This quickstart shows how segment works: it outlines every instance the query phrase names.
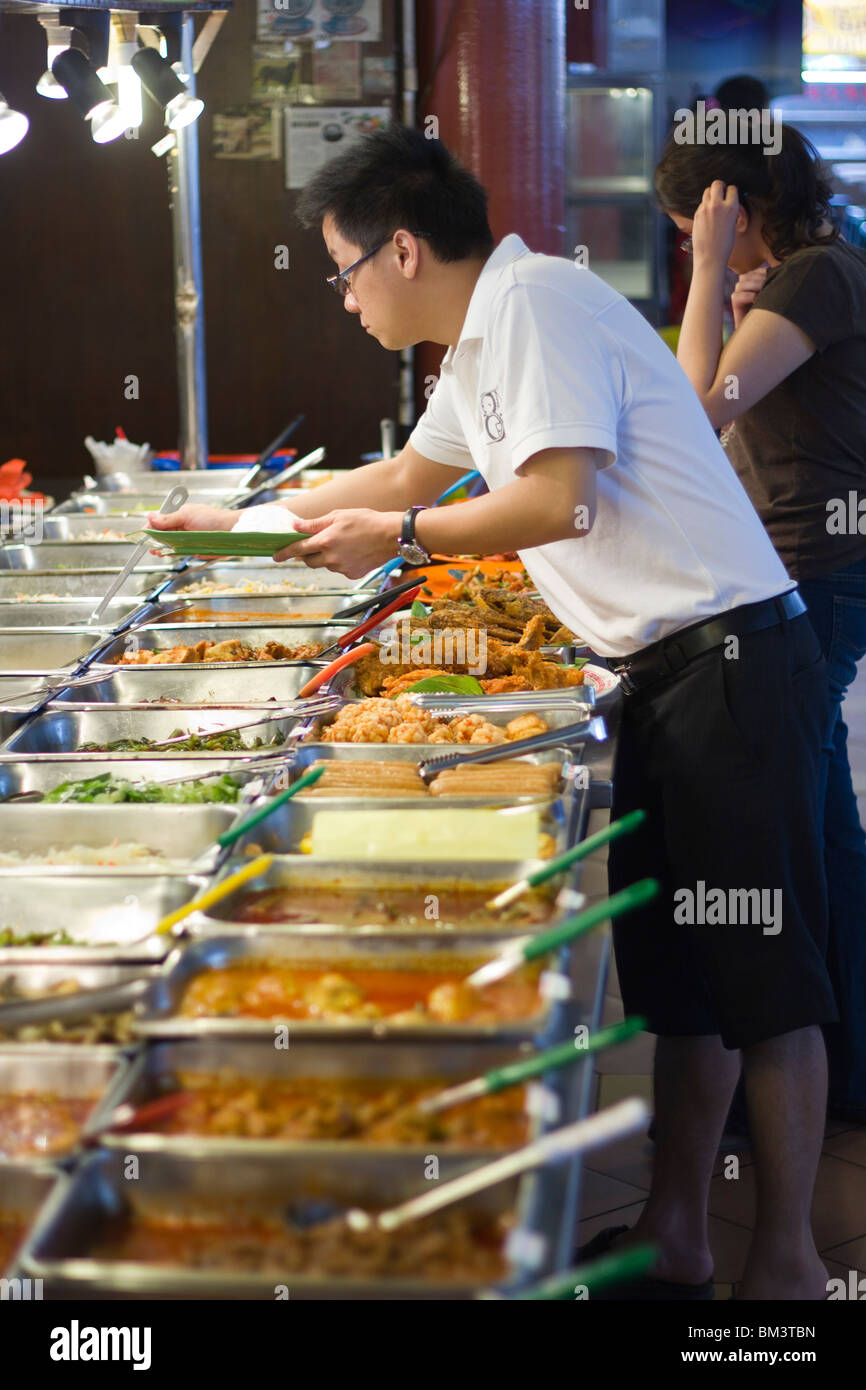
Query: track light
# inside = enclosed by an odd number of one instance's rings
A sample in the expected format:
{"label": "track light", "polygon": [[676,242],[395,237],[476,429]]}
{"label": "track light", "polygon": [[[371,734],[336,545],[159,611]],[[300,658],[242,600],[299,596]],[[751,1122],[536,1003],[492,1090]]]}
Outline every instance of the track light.
{"label": "track light", "polygon": [[24,114],[10,108],[5,99],[0,94],[0,155],[4,154],[19,144],[26,134],[29,127],[29,120]]}
{"label": "track light", "polygon": [[52,72],[82,116],[90,122],[92,138],[98,144],[106,143],[119,137],[129,128],[129,120],[112,99],[108,89],[98,76],[92,65],[79,50],[71,48],[57,55],[52,67]]}
{"label": "track light", "polygon": [[132,58],[131,65],[142,84],[158,104],[164,108],[166,125],[170,130],[177,131],[195,121],[204,109],[203,101],[191,95],[167,61],[153,48],[147,47],[139,50]]}
{"label": "track light", "polygon": [[42,24],[46,31],[47,43],[47,62],[45,71],[37,82],[36,90],[39,95],[51,99],[66,99],[67,94],[52,72],[53,61],[71,45],[72,29],[67,25],[59,25],[43,20]]}

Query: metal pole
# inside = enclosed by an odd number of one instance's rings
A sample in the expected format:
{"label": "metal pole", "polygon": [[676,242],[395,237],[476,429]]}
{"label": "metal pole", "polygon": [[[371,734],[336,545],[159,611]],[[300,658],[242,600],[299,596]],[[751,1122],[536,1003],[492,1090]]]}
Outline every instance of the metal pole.
{"label": "metal pole", "polygon": [[[176,132],[176,141],[167,161],[172,219],[175,278],[175,301],[181,468],[206,468],[208,458],[206,381],[199,172],[197,121]],[[181,59],[187,87],[191,95],[195,95],[196,85],[193,60],[194,22],[190,15],[184,15],[181,28]]]}

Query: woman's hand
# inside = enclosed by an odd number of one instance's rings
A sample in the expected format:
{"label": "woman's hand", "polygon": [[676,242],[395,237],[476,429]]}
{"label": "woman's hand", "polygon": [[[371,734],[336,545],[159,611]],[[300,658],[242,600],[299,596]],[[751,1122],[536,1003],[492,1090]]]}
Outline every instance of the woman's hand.
{"label": "woman's hand", "polygon": [[731,300],[735,329],[739,327],[751,307],[757,295],[764,286],[769,267],[768,263],[764,262],[760,267],[739,276],[732,292]]}
{"label": "woman's hand", "polygon": [[692,231],[692,247],[695,270],[708,266],[717,267],[727,266],[733,247],[736,231],[736,221],[740,208],[737,188],[733,185],[726,186],[722,181],[716,180],[704,191],[701,203],[695,213]]}
{"label": "woman's hand", "polygon": [[379,512],[368,508],[333,510],[322,517],[300,521],[297,529],[310,533],[309,538],[295,543],[274,554],[275,561],[300,560],[312,568],[328,568],[358,579],[376,566],[397,555],[396,542],[401,530],[402,513]]}
{"label": "woman's hand", "polygon": [[185,504],[176,511],[169,513],[149,512],[148,517],[149,527],[153,529],[194,531],[231,530],[238,521],[239,512],[206,504],[193,502]]}

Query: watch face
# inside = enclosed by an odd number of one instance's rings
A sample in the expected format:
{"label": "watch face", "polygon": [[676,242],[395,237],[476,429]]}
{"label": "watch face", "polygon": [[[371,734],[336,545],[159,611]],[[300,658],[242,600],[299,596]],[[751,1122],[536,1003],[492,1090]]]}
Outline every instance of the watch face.
{"label": "watch face", "polygon": [[400,541],[399,548],[401,556],[412,564],[424,564],[428,562],[430,557],[425,550],[415,543],[409,543]]}

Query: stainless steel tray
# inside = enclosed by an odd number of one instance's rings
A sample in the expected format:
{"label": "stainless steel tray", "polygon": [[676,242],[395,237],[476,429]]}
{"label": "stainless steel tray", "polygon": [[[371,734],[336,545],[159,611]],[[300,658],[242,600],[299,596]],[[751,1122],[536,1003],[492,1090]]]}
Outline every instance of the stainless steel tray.
{"label": "stainless steel tray", "polygon": [[[0,858],[0,884],[9,877],[26,879],[76,876],[79,872],[126,878],[164,876],[195,872],[194,862],[199,860],[199,871],[208,851],[216,853],[215,840],[237,820],[238,807],[218,804],[184,805],[115,803],[90,805],[68,804],[0,805],[0,856],[6,852],[39,853],[50,847],[59,849],[78,845],[97,848],[128,841],[144,844],[155,854],[162,854],[167,862],[161,867],[96,868],[92,865],[72,866],[33,865],[18,867],[4,867]],[[4,891],[0,886],[0,911]]]}
{"label": "stainless steel tray", "polygon": [[[59,1098],[92,1098],[95,1104],[109,1084],[128,1063],[114,1049],[81,1045],[73,1051],[54,1045],[22,1045],[4,1044],[0,1049],[0,1094],[18,1094],[32,1092],[50,1093]],[[22,1155],[11,1160],[17,1168],[23,1160],[41,1167],[55,1164],[78,1147],[77,1141],[71,1148],[45,1157]],[[11,1161],[0,1155],[0,1171]]]}
{"label": "stainless steel tray", "polygon": [[[35,571],[113,567],[119,570],[125,565],[131,554],[130,543],[72,543],[45,541],[39,545],[8,545],[0,548],[0,569]],[[136,568],[136,572],[163,571],[176,563],[176,557],[164,558],[148,553]]]}
{"label": "stainless steel tray", "polygon": [[[145,1038],[199,1038],[218,1037],[274,1040],[274,1019],[228,1017],[184,1018],[178,1013],[185,991],[194,978],[204,972],[240,963],[294,962],[299,969],[312,963],[330,968],[404,968],[413,970],[452,968],[460,975],[467,974],[498,953],[506,938],[486,940],[454,933],[439,936],[373,935],[360,943],[344,936],[308,936],[277,931],[200,939],[171,955],[153,982],[147,999],[136,1010],[134,1032]],[[425,1039],[516,1041],[552,1034],[561,1024],[568,980],[558,974],[555,999],[543,980],[539,985],[539,1007],[530,1018],[486,1024],[456,1023],[392,1024],[383,1019],[348,1022],[290,1020],[290,1036],[349,1040],[362,1039]]]}
{"label": "stainless steel tray", "polygon": [[[334,722],[339,711],[335,710],[314,720],[307,720],[299,738],[299,757],[306,757],[308,746],[319,750],[315,756],[320,758],[331,756],[352,760],[358,752],[362,758],[390,757],[395,752],[401,757],[408,753],[414,761],[462,749],[470,751],[485,745],[444,742],[411,744],[385,743],[323,742],[320,736],[322,730]],[[542,718],[550,729],[566,727],[579,721],[594,704],[594,692],[588,687],[589,697],[576,702],[573,710],[534,708],[530,712]],[[517,704],[507,711],[493,711],[481,714],[485,721],[503,729],[523,712]],[[356,702],[347,700],[343,703],[354,706]],[[455,697],[455,705],[459,705],[459,697]],[[519,695],[514,695],[515,702],[520,699]],[[331,755],[327,749],[335,750]]]}
{"label": "stainless steel tray", "polygon": [[[29,757],[74,756],[83,763],[95,759],[123,762],[157,758],[210,760],[244,757],[244,753],[175,750],[99,753],[80,751],[83,744],[112,742],[122,738],[133,737],[164,741],[180,730],[196,733],[214,733],[242,724],[249,724],[264,712],[258,707],[229,706],[223,707],[180,706],[150,707],[82,703],[52,705],[25,727],[14,730],[0,746],[2,753]],[[288,717],[245,728],[240,735],[250,753],[279,752],[279,746],[270,747],[269,740],[279,733],[287,740],[298,726],[298,718]],[[258,750],[251,745],[260,736],[268,746]]]}
{"label": "stainless steel tray", "polygon": [[[237,613],[256,614],[260,625],[333,623],[343,626],[340,611],[361,601],[364,595],[320,593],[299,595],[265,595],[188,598],[179,590],[174,598],[164,598],[154,604],[147,626],[171,624],[175,627],[187,628],[196,623],[202,628],[238,622]],[[184,617],[184,612],[202,610],[208,610],[214,615],[190,620]],[[345,626],[362,623],[363,613],[345,621]],[[245,628],[252,620],[242,619]]]}
{"label": "stainless steel tray", "polygon": [[[287,562],[279,564],[259,559],[251,561],[242,567],[235,561],[225,561],[213,565],[186,570],[173,580],[163,597],[184,596],[184,590],[193,584],[204,582],[234,587],[246,580],[271,584],[287,581],[297,585],[301,595],[327,593],[362,595],[366,590],[356,590],[354,581],[344,574],[321,568],[310,568],[300,563]],[[265,593],[237,595],[245,602],[252,598],[268,600],[279,596]],[[210,602],[215,595],[199,595],[195,600]],[[376,592],[377,585],[370,585],[366,591]]]}
{"label": "stainless steel tray", "polygon": [[[147,489],[123,490],[98,489],[73,491],[70,496],[71,510],[96,514],[143,514],[160,509],[169,491],[181,480],[173,477],[171,481],[167,482],[164,489],[147,484]],[[220,507],[224,506],[227,498],[232,494],[229,488],[196,488],[195,501]]]}
{"label": "stainless steel tray", "polygon": [[[100,655],[100,665],[116,664],[122,656],[131,650],[156,651],[179,645],[191,646],[203,640],[214,640],[213,624],[180,623],[176,624],[149,625],[130,634],[118,636]],[[293,625],[288,631],[286,626],[258,626],[243,623],[221,625],[215,639],[220,641],[239,640],[250,646],[262,646],[271,640],[291,647],[318,643],[323,649],[334,642],[346,632],[346,627],[326,624]],[[281,666],[285,664],[282,659],[268,662],[215,662],[177,663],[184,670],[194,667],[245,669],[250,666]]]}
{"label": "stainless steel tray", "polygon": [[[364,862],[313,859],[303,854],[276,855],[268,870],[231,894],[209,912],[193,914],[184,924],[188,933],[201,938],[239,934],[253,940],[261,935],[336,936],[363,944],[378,938],[398,936],[416,940],[433,934],[447,942],[459,935],[466,938],[525,936],[535,930],[531,924],[507,921],[492,911],[483,923],[462,926],[426,917],[428,897],[473,886],[484,886],[491,898],[540,866],[541,860],[468,861],[454,865],[435,860]],[[336,887],[360,890],[410,888],[417,893],[419,926],[399,923],[350,926],[338,922],[298,921],[257,926],[237,920],[233,915],[240,899],[251,892],[280,887],[326,889]],[[234,846],[235,858],[224,866],[223,875],[236,870],[248,855],[252,844],[260,844],[268,853],[278,838],[265,830],[278,811]],[[566,894],[560,907],[551,905],[551,917],[542,925],[551,926],[571,915]],[[544,896],[552,899],[567,886],[566,876],[559,876],[544,887]],[[298,817],[287,817],[295,827],[311,823],[314,808],[298,808]],[[562,826],[557,852],[564,848],[568,838]],[[358,815],[364,814],[364,807],[358,803]],[[296,803],[282,808],[288,813]]]}
{"label": "stainless steel tray", "polygon": [[[595,691],[587,684],[555,690],[526,692],[512,691],[503,696],[478,697],[499,701],[506,699],[513,708],[508,714],[505,722],[522,712],[542,712],[537,707],[538,697],[545,695],[567,697],[575,707],[570,722],[574,722],[582,717],[586,708],[595,706]],[[329,689],[339,694],[348,702],[356,702],[370,697],[361,694],[355,685],[355,669],[350,665],[339,672],[330,682]],[[373,631],[364,640],[379,641],[382,633]],[[461,702],[461,696],[454,696],[452,704],[458,706]],[[532,703],[524,697],[533,696]],[[443,745],[447,749],[452,745]]]}
{"label": "stainless steel tray", "polygon": [[[230,1136],[199,1137],[140,1130],[118,1133],[104,1132],[117,1106],[130,1103],[135,1109],[175,1089],[174,1078],[181,1073],[206,1077],[226,1074],[234,1080],[308,1079],[313,1080],[357,1079],[391,1081],[399,1078],[443,1087],[474,1078],[488,1070],[515,1061],[522,1050],[532,1053],[529,1044],[520,1049],[493,1044],[433,1043],[354,1043],[348,1048],[298,1039],[289,1049],[277,1050],[271,1042],[240,1042],[212,1039],[154,1044],[139,1050],[130,1065],[107,1091],[85,1126],[86,1137],[98,1137],[103,1147],[125,1151],[185,1153],[193,1150],[242,1157],[313,1150],[329,1155],[335,1152],[415,1152],[421,1160],[429,1145],[377,1144],[346,1139],[312,1140],[253,1139]],[[448,1153],[481,1154],[486,1160],[495,1152],[491,1146],[468,1146],[441,1140],[443,1150]],[[536,1120],[528,1116],[528,1139],[541,1130]]]}
{"label": "stainless steel tray", "polygon": [[[43,629],[37,623],[35,631],[22,629],[0,634],[0,672],[11,674],[39,674],[71,667],[106,639],[106,629]],[[39,685],[38,679],[30,685]]]}
{"label": "stainless steel tray", "polygon": [[[24,1002],[6,997],[11,985],[35,1001],[60,986],[75,982],[80,990],[121,988],[133,981],[154,981],[160,968],[151,962],[121,962],[99,960],[83,962],[64,960],[0,965],[0,998],[4,1002]],[[54,1035],[46,1040],[20,1041],[0,1035],[0,1060],[7,1055],[30,1059],[37,1063],[65,1058],[70,1048],[76,1055],[93,1056],[107,1064],[116,1064],[124,1049],[133,1047],[125,1023],[123,1040],[95,1043],[77,1041],[72,1038]],[[106,1019],[128,1016],[131,1012],[127,1001],[121,1000],[116,1008],[102,1008],[71,1020],[70,1027],[78,1027],[93,1016]],[[34,1032],[33,1027],[16,1030]],[[38,1025],[39,1032],[50,1025]]]}
{"label": "stainless steel tray", "polygon": [[[0,570],[0,601],[7,603],[20,603],[33,610],[35,623],[41,622],[38,615],[45,603],[53,603],[58,599],[75,598],[90,602],[92,611],[118,574],[119,566],[105,568],[79,568],[60,571],[42,570]],[[164,571],[142,573],[137,570],[128,576],[121,588],[119,596],[142,596],[149,592],[164,575]]]}
{"label": "stainless steel tray", "polygon": [[12,928],[22,933],[64,931],[75,939],[75,945],[39,946],[0,946],[0,970],[23,965],[43,966],[64,963],[87,965],[138,961],[145,963],[163,960],[171,947],[171,937],[152,935],[154,927],[163,917],[188,901],[196,890],[195,883],[178,875],[148,877],[77,873],[47,877],[5,877],[0,890],[0,928]]}
{"label": "stainless steel tray", "polygon": [[[302,741],[299,734],[292,761],[291,777],[294,781],[318,761],[357,762],[415,763],[449,752],[477,749],[483,745],[434,744],[422,743],[417,744],[333,743]],[[581,761],[585,747],[585,740],[573,745],[544,750],[507,761],[514,769],[514,788],[499,798],[486,794],[479,799],[484,803],[502,800],[512,803],[523,803],[540,799],[537,794],[522,793],[520,789],[520,765],[527,764],[538,766],[559,762],[562,770],[561,795],[571,793],[583,784],[585,770]],[[297,799],[330,805],[332,798],[310,797],[302,791]],[[478,797],[447,798],[450,803],[463,805],[476,804]],[[430,797],[430,805],[435,806],[446,798]],[[419,805],[418,797],[407,798],[407,804]],[[565,715],[566,723],[574,723],[576,715]]]}
{"label": "stainless steel tray", "polygon": [[[307,1157],[301,1153],[250,1158],[206,1156],[205,1152],[148,1154],[136,1183],[124,1179],[125,1155],[104,1150],[88,1156],[73,1174],[63,1175],[43,1207],[16,1263],[29,1276],[42,1278],[49,1297],[104,1297],[274,1300],[276,1284],[287,1287],[291,1300],[468,1299],[476,1294],[476,1286],[462,1282],[396,1279],[325,1278],[302,1274],[252,1274],[230,1269],[216,1271],[94,1259],[89,1253],[110,1222],[132,1213],[146,1218],[177,1214],[200,1218],[224,1218],[227,1212],[281,1218],[290,1202],[326,1196],[347,1207],[358,1205],[373,1208],[391,1205],[418,1193],[423,1185],[417,1162],[398,1153],[369,1155],[336,1153],[326,1157]],[[526,1220],[544,1176],[532,1174],[500,1184],[465,1201],[462,1209],[494,1216],[514,1211],[517,1224]],[[474,1165],[442,1154],[439,1174],[444,1181]],[[507,1279],[521,1278],[520,1266],[510,1264]]]}
{"label": "stainless steel tray", "polygon": [[[261,846],[264,852],[296,858],[299,866],[313,866],[322,861],[312,858],[301,842],[312,832],[314,818],[319,811],[347,811],[360,820],[371,810],[379,810],[406,813],[417,811],[425,817],[462,809],[485,809],[510,815],[512,805],[520,805],[528,813],[535,807],[539,814],[539,833],[550,835],[554,845],[552,853],[559,854],[568,848],[571,819],[570,795],[542,798],[448,797],[424,798],[399,796],[370,798],[348,795],[321,797],[301,795],[279,807],[262,823],[237,842],[233,851],[242,857],[253,844]],[[468,865],[477,861],[431,861],[429,867],[436,863],[453,875],[466,875]],[[345,861],[352,869],[365,867],[364,862],[348,856]],[[420,872],[426,865],[422,860],[414,860],[414,872]],[[410,862],[396,859],[392,863],[404,862],[406,869],[411,867]],[[365,866],[376,869],[374,863]]]}
{"label": "stainless steel tray", "polygon": [[[4,629],[84,627],[99,601],[98,596],[82,599],[74,597],[62,598],[42,603],[14,602],[0,592],[0,642]],[[112,599],[102,615],[99,628],[94,630],[97,637],[103,628],[110,630],[142,606],[140,599],[131,596]]]}
{"label": "stainless steel tray", "polygon": [[73,513],[62,515],[47,515],[42,522],[43,537],[44,541],[59,541],[80,543],[85,539],[88,543],[101,544],[105,543],[101,538],[93,539],[93,534],[106,530],[127,534],[139,531],[147,525],[147,515],[143,513],[115,516],[106,520],[79,513]]}
{"label": "stainless steel tray", "polygon": [[[204,665],[96,668],[105,671],[104,679],[86,686],[87,702],[106,702],[114,704],[150,704],[164,700],[185,705],[261,705],[269,708],[294,699],[303,685],[321,670],[321,665],[281,662],[277,663],[244,663],[240,665]],[[73,689],[58,694],[56,700],[63,703],[80,703],[83,691]]]}
{"label": "stainless steel tray", "polygon": [[[22,1241],[42,1204],[56,1181],[57,1173],[55,1169],[44,1166],[35,1167],[24,1162],[19,1163],[7,1162],[0,1165],[0,1234],[3,1230],[3,1223],[11,1218],[22,1226]],[[11,1271],[14,1255],[7,1261],[0,1257],[0,1278]]]}
{"label": "stainless steel tray", "polygon": [[[116,777],[125,776],[134,780],[161,781],[183,776],[192,780],[206,772],[224,771],[242,777],[246,761],[256,755],[213,755],[189,754],[183,758],[173,757],[153,758],[130,756],[128,772],[116,758],[100,759],[97,755],[23,758],[12,754],[0,755],[0,803],[21,792],[40,792],[44,794],[67,781],[83,780],[109,773]],[[145,811],[160,809],[160,803],[120,803],[120,805],[137,805]],[[39,808],[39,803],[29,807],[26,803],[16,808],[21,816]],[[86,810],[94,808],[74,803],[77,809]],[[279,759],[275,759],[274,767],[280,767]],[[172,805],[169,809],[183,809]]]}

